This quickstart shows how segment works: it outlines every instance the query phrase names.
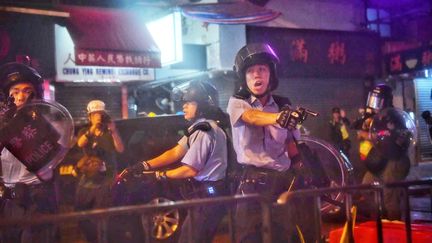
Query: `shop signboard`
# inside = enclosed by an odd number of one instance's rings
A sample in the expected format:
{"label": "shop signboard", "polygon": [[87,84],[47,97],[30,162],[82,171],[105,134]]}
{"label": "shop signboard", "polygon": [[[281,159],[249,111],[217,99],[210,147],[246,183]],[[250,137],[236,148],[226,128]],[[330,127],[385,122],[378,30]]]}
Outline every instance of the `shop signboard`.
{"label": "shop signboard", "polygon": [[274,48],[280,59],[279,73],[284,77],[336,78],[363,78],[366,76],[380,76],[380,47],[379,36],[373,33],[338,31],[314,30],[275,28],[251,26],[247,28],[247,43],[264,42],[269,44]]}
{"label": "shop signboard", "polygon": [[432,68],[432,46],[426,46],[422,47],[404,51],[392,53],[385,56],[385,60],[386,70],[388,74],[396,75],[399,74],[431,68]]}
{"label": "shop signboard", "polygon": [[133,67],[136,65],[130,65],[130,67],[104,66],[88,65],[79,65],[80,62],[75,59],[81,55],[86,55],[87,63],[90,64],[89,60],[107,61],[122,61],[126,63],[131,62],[145,62],[149,60],[141,56],[128,55],[116,56],[115,52],[97,53],[90,53],[75,55],[75,49],[74,44],[68,31],[65,27],[55,25],[55,50],[56,72],[57,73],[56,80],[60,82],[90,82],[94,81],[101,82],[141,81],[150,81],[155,79],[154,68],[143,68]]}

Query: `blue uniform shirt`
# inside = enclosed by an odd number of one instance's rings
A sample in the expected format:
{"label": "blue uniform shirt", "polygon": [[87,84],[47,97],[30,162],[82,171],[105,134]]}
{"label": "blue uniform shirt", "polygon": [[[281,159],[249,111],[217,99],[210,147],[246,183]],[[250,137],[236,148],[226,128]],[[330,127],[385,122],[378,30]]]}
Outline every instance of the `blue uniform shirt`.
{"label": "blue uniform shirt", "polygon": [[225,178],[227,163],[227,147],[226,136],[223,130],[219,127],[214,120],[199,119],[190,127],[192,127],[199,122],[205,121],[209,122],[212,128],[210,131],[206,131],[196,130],[189,138],[189,148],[188,145],[188,139],[185,135],[179,140],[178,144],[187,150],[185,155],[181,161],[184,164],[192,167],[199,172],[197,174],[194,178],[198,181],[217,181]]}
{"label": "blue uniform shirt", "polygon": [[287,147],[286,144],[293,140],[294,138],[298,139],[300,135],[298,129],[291,132],[286,129],[282,128],[278,125],[256,126],[245,123],[241,118],[242,114],[247,110],[251,109],[255,109],[266,112],[279,112],[279,108],[272,96],[264,107],[256,97],[252,96],[245,100],[231,97],[228,104],[227,111],[230,116],[230,120],[232,128],[233,145],[237,155],[237,159],[240,164],[252,165],[259,167],[267,168],[279,171],[284,171],[289,169],[291,162],[286,151]]}

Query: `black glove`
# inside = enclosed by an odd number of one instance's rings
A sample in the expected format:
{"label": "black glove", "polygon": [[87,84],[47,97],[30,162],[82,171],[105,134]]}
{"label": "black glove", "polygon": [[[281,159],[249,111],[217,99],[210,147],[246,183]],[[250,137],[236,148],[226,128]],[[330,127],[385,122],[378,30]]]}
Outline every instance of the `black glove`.
{"label": "black glove", "polygon": [[281,127],[291,130],[296,128],[297,124],[301,123],[301,118],[300,114],[296,111],[295,110],[293,111],[288,108],[289,107],[283,107],[276,121]]}
{"label": "black glove", "polygon": [[136,174],[141,173],[145,171],[150,169],[147,162],[143,161],[144,162],[139,162],[133,165],[126,168],[126,172],[128,173],[132,173]]}

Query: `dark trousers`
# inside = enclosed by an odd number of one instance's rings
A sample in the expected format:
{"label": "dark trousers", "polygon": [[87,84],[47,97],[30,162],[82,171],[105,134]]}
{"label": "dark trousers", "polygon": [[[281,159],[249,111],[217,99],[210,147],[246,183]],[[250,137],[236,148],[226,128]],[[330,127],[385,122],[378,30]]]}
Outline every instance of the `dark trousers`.
{"label": "dark trousers", "polygon": [[[186,217],[182,225],[179,241],[181,243],[186,243],[190,242],[190,233],[192,233],[193,242],[198,243],[211,243],[213,238],[216,233],[219,224],[226,213],[226,209],[224,205],[206,205],[208,206],[198,207],[191,209],[192,214],[189,213]],[[227,195],[227,190],[224,181],[212,182],[197,182],[196,181],[188,183],[187,188],[192,189],[189,197],[184,198],[189,199],[207,198]],[[185,195],[184,188],[182,194]]]}
{"label": "dark trousers", "polygon": [[[294,197],[287,204],[282,207],[273,207],[271,211],[272,225],[272,242],[300,242],[300,235],[298,232],[299,229],[306,242],[314,242],[313,237],[313,219],[312,215],[313,211],[312,205],[312,200],[305,198],[298,198]],[[275,202],[280,194],[289,188],[295,176],[293,172],[278,172],[273,170],[258,168],[251,166],[246,166],[243,176],[236,194],[246,194],[259,193],[273,202]],[[236,242],[249,243],[257,243],[262,242],[262,236],[261,232],[262,222],[262,211],[259,203],[253,202],[241,203],[237,205],[235,218],[236,222]],[[302,185],[300,179],[295,179],[293,185],[293,189],[299,189]]]}
{"label": "dark trousers", "polygon": [[186,243],[190,242],[189,233],[192,229],[193,238],[193,242],[198,243],[211,243],[213,238],[216,233],[218,226],[226,212],[225,206],[221,205],[215,205],[213,206],[199,207],[192,209],[194,218],[192,219],[192,215],[188,214],[185,219],[182,226],[179,241],[181,243]]}
{"label": "dark trousers", "polygon": [[[110,188],[111,182],[111,178],[102,173],[98,175],[91,178],[87,178],[84,174],[80,179],[77,186],[75,197],[75,211],[81,211],[108,207],[111,205]],[[97,242],[97,222],[94,220],[83,220],[79,222],[79,226],[87,241],[92,242]]]}
{"label": "dark trousers", "polygon": [[[396,160],[389,160],[383,170],[377,174],[374,174],[368,171],[364,176],[362,183],[365,184],[372,184],[373,182],[386,183],[391,183],[395,182],[402,181],[406,178],[409,172],[410,168],[410,161],[407,155],[403,155],[400,159]],[[384,218],[391,220],[402,220],[402,207],[401,203],[403,202],[402,198],[403,194],[403,190],[400,188],[384,188],[383,192],[384,212]],[[373,202],[373,195],[366,195],[366,201]],[[370,203],[366,209],[372,212],[376,209],[373,208],[369,208],[375,204]]]}
{"label": "dark trousers", "polygon": [[[7,190],[7,196],[2,200],[1,217],[5,219],[20,218],[34,218],[40,215],[47,214],[55,214],[57,211],[57,201],[55,188],[53,183],[45,183],[37,185],[32,185],[18,184],[13,188]],[[0,243],[21,243],[28,242],[34,243],[45,242],[49,243],[58,241],[57,227],[51,224],[42,224],[44,225],[39,225],[24,227],[15,227],[5,228],[0,231]]]}

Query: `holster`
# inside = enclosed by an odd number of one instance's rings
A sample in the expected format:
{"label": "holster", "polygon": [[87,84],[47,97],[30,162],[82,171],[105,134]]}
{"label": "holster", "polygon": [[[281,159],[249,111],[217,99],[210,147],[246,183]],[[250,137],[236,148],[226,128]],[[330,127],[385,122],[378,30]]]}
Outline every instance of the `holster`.
{"label": "holster", "polygon": [[18,204],[24,207],[31,204],[31,202],[30,189],[28,185],[22,183],[18,183],[13,187],[7,187],[3,186],[0,190],[2,191],[1,196],[3,200],[13,200]]}
{"label": "holster", "polygon": [[15,187],[9,187],[6,192],[7,198],[4,200],[11,202],[11,203],[21,207],[25,210],[31,210],[27,212],[36,213],[53,213],[57,212],[57,201],[56,194],[54,188],[54,184],[51,182],[44,182],[46,183],[33,184],[29,185],[22,183],[18,183],[13,186]]}

